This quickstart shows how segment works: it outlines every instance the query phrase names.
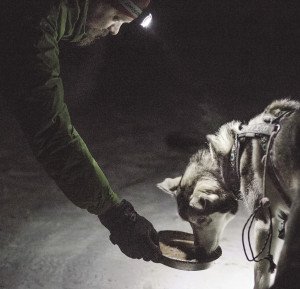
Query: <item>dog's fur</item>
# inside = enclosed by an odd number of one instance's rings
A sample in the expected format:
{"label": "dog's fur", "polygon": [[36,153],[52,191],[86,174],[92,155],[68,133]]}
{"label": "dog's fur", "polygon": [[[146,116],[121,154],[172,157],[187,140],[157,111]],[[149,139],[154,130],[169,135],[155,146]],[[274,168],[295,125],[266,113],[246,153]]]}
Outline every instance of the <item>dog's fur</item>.
{"label": "dog's fur", "polygon": [[[195,245],[205,250],[208,254],[212,252],[218,247],[222,232],[228,222],[232,219],[238,208],[238,201],[226,182],[225,173],[230,170],[229,163],[230,152],[234,144],[235,136],[240,130],[241,124],[237,120],[222,126],[216,134],[207,136],[209,148],[201,150],[191,157],[190,161],[182,177],[178,177],[174,179],[167,179],[157,186],[176,197],[180,216],[191,224],[196,240]],[[299,155],[300,141],[300,102],[287,100],[280,100],[272,102],[262,113],[250,120],[249,125],[259,123],[278,116],[285,111],[294,113],[282,121],[281,128],[275,139],[272,149],[272,159],[275,166],[280,169],[281,183],[285,193],[292,201],[292,207],[291,212],[294,226],[300,226],[300,197],[299,193],[300,159]],[[240,172],[241,177],[240,188],[244,202],[249,210],[249,214],[253,211],[262,197],[266,197],[270,200],[273,227],[272,254],[274,254],[276,249],[277,232],[279,225],[277,217],[279,211],[284,211],[288,216],[290,209],[281,198],[271,179],[266,178],[267,190],[263,196],[263,174],[264,166],[262,161],[264,153],[257,139],[253,139],[247,143],[240,159]],[[257,253],[262,247],[269,231],[269,220],[267,212],[264,208],[255,222],[256,248]],[[298,261],[293,263],[294,267],[286,270],[289,256],[281,253],[275,284],[276,288],[289,289],[295,287],[289,287],[286,272],[300,268]],[[255,264],[255,289],[262,289],[269,288],[270,278],[268,261],[264,260]],[[290,228],[290,221],[288,222],[287,240],[282,251],[289,252],[291,247],[286,246],[294,241],[291,232],[296,228]],[[297,247],[293,246],[291,255],[300,255],[300,243]]]}

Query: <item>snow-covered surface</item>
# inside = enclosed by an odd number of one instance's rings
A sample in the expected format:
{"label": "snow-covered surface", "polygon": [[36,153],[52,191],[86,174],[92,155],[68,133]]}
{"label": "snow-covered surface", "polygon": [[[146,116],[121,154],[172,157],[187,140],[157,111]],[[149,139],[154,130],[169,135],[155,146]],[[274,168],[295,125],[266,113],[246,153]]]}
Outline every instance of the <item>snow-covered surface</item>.
{"label": "snow-covered surface", "polygon": [[[269,12],[248,0],[249,5],[235,5],[234,1],[203,1],[194,1],[194,5],[186,5],[185,1],[158,1],[165,9],[158,9],[157,24],[162,23],[158,33],[140,34],[135,30],[113,38],[107,53],[101,43],[88,51],[71,53],[68,49],[62,58],[66,97],[74,124],[108,177],[113,188],[121,196],[132,202],[138,212],[152,221],[157,230],[174,229],[190,231],[189,225],[181,220],[177,214],[175,200],[158,190],[155,185],[166,177],[175,177],[183,171],[190,155],[201,145],[205,144],[205,134],[213,132],[226,121],[234,119],[246,120],[263,109],[272,99],[299,95],[298,64],[296,60],[295,22],[296,16],[292,5],[278,9],[277,1]],[[242,227],[248,214],[242,207],[236,218],[228,225],[222,241],[223,255],[214,266],[205,271],[193,272],[184,272],[160,265],[127,258],[109,240],[107,230],[101,226],[97,218],[71,204],[44,172],[34,159],[16,122],[4,109],[0,99],[0,288],[11,289],[95,289],[247,289],[253,286],[253,265],[246,261],[242,251],[241,238]],[[152,37],[152,45],[148,40]]]}
{"label": "snow-covered surface", "polygon": [[[247,214],[241,209],[238,215],[227,228],[222,242],[223,256],[210,268],[204,271],[192,272],[181,271],[158,264],[129,259],[110,243],[107,230],[100,225],[97,218],[71,204],[44,172],[34,159],[18,126],[10,115],[2,110],[0,118],[1,135],[0,144],[0,273],[0,288],[11,289],[57,289],[62,288],[69,289],[191,289],[195,288],[226,289],[252,288],[253,280],[252,265],[245,260],[242,250],[241,239],[241,230]],[[74,122],[107,175],[113,187],[120,195],[133,203],[137,211],[152,221],[157,230],[173,229],[191,232],[190,225],[182,221],[177,213],[175,200],[157,189],[155,185],[166,177],[173,177],[182,172],[191,153],[173,148],[166,144],[166,138],[171,135],[190,134],[203,134],[213,131],[222,121],[222,115],[206,104],[191,98],[188,102],[184,101],[180,104],[171,104],[164,114],[159,102],[150,104],[148,100],[144,101],[145,106],[141,106],[137,100],[127,107],[114,101],[86,114],[74,114]],[[108,120],[107,109],[110,113]]]}
{"label": "snow-covered surface", "polygon": [[[223,256],[215,262],[214,266],[204,271],[192,272],[181,271],[158,264],[129,259],[110,243],[107,230],[101,226],[96,217],[74,206],[63,194],[35,160],[18,125],[12,116],[3,108],[0,113],[0,288],[11,289],[151,289],[196,289],[200,288],[219,289],[250,289],[253,285],[253,265],[248,263],[243,254],[241,240],[242,227],[248,214],[241,208],[237,216],[227,227],[222,242]],[[177,213],[175,200],[159,190],[155,185],[167,177],[174,177],[182,173],[192,153],[205,144],[205,135],[213,132],[222,124],[238,114],[244,119],[253,110],[259,112],[265,105],[266,99],[254,103],[258,108],[251,106],[246,113],[226,104],[226,97],[212,93],[211,96],[197,95],[187,92],[179,85],[159,84],[164,79],[154,78],[151,90],[135,90],[135,96],[125,92],[121,97],[118,91],[102,91],[97,88],[98,53],[93,53],[82,62],[76,63],[71,60],[67,61],[64,74],[66,97],[74,124],[110,181],[112,187],[120,196],[132,202],[138,212],[153,222],[157,230],[173,229],[191,232],[189,224],[181,220]],[[118,82],[122,76],[115,70],[110,73],[119,76]],[[114,78],[108,85],[113,90]],[[117,62],[113,69],[118,69]]]}

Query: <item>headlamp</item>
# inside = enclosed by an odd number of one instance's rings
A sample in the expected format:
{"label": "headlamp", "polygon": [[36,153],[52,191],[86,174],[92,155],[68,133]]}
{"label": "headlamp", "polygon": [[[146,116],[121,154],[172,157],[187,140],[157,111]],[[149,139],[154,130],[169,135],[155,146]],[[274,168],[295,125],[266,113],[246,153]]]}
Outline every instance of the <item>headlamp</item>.
{"label": "headlamp", "polygon": [[148,28],[150,26],[152,22],[152,17],[153,19],[151,12],[149,15],[144,18],[140,25],[144,28]]}

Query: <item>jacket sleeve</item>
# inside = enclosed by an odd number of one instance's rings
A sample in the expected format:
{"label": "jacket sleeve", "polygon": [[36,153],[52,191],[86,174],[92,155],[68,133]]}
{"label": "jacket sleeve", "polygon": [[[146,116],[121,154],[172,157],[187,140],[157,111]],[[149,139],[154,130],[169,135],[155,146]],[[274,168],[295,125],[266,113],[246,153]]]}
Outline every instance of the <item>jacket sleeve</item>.
{"label": "jacket sleeve", "polygon": [[64,94],[62,80],[60,76],[59,51],[58,43],[59,37],[57,32],[63,29],[59,26],[62,22],[59,11],[52,11],[47,17],[42,18],[35,32],[31,32],[30,42],[25,44],[32,49],[24,49],[23,63],[25,63],[24,72],[24,83],[14,108],[15,115],[28,139],[34,154],[38,160],[68,198],[78,207],[86,209],[91,213],[99,215],[114,204],[119,203],[118,197],[112,190],[104,174],[90,153],[86,145],[72,124],[68,110],[64,100]]}

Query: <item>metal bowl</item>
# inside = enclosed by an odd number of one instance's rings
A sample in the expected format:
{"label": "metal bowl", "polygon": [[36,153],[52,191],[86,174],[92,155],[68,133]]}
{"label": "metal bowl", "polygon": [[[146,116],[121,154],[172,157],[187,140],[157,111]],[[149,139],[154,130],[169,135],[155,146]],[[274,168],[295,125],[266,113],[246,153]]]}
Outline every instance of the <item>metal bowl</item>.
{"label": "metal bowl", "polygon": [[194,235],[185,232],[177,231],[166,230],[158,232],[160,249],[161,249],[163,255],[160,263],[173,268],[181,270],[190,271],[195,271],[208,269],[211,266],[212,262],[202,261],[196,258],[194,240]]}

